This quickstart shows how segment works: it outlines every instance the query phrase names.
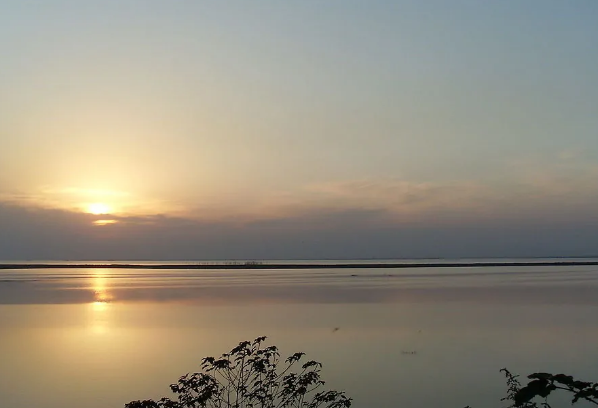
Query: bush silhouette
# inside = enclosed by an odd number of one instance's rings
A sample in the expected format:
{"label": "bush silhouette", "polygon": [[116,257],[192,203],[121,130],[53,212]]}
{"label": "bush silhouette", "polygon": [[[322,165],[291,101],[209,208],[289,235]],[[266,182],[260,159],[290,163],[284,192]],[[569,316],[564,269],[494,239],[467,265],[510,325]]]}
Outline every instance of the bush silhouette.
{"label": "bush silhouette", "polygon": [[291,372],[304,356],[304,353],[294,353],[281,364],[280,355],[276,346],[261,347],[267,337],[260,337],[252,341],[245,341],[218,358],[210,357],[203,358],[201,366],[203,372],[184,375],[174,384],[170,386],[172,392],[177,395],[176,401],[165,397],[157,401],[151,400],[135,401],[125,404],[125,408],[283,408],[289,407],[314,408],[342,408],[351,406],[351,399],[345,396],[344,392],[330,391],[319,391],[325,382],[320,379],[321,364],[315,361],[307,361],[298,367],[298,372]]}
{"label": "bush silhouette", "polygon": [[[178,396],[175,401],[165,397],[157,401],[152,400],[134,401],[125,404],[125,408],[337,408],[350,408],[352,401],[344,392],[319,390],[325,383],[320,379],[321,363],[312,360],[299,365],[305,354],[297,352],[281,362],[277,346],[262,347],[266,337],[259,337],[254,340],[241,342],[228,353],[222,354],[219,358],[211,357],[203,358],[201,366],[203,372],[183,375],[175,384],[170,385],[171,391]],[[507,395],[500,400],[510,403],[509,408],[551,408],[547,398],[555,391],[564,391],[572,394],[572,404],[583,400],[598,406],[598,383],[579,381],[570,376],[562,374],[534,373],[527,377],[530,381],[523,387],[518,379],[520,377],[513,374],[506,369],[502,369],[507,381]],[[292,368],[298,368],[297,372],[293,372]]]}
{"label": "bush silhouette", "polygon": [[[572,376],[562,374],[536,373],[530,374],[527,378],[531,380],[528,384],[522,387],[518,379],[519,375],[514,375],[505,368],[499,370],[505,374],[507,382],[507,396],[500,400],[510,402],[509,408],[551,408],[548,399],[549,395],[555,391],[559,390],[568,392],[573,394],[572,405],[582,400],[598,406],[598,383],[587,382],[575,380]],[[539,398],[542,402],[536,402]]]}

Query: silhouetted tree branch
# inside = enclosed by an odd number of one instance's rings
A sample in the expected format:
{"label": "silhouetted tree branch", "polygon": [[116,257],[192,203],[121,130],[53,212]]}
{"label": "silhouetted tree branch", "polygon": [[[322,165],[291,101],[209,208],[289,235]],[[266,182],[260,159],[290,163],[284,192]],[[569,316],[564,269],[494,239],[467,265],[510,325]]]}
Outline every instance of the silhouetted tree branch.
{"label": "silhouetted tree branch", "polygon": [[[554,375],[549,373],[534,373],[528,376],[529,381],[528,384],[522,387],[516,376],[511,373],[506,368],[501,370],[505,375],[507,379],[507,396],[501,400],[511,402],[510,407],[519,408],[536,408],[540,407],[551,408],[547,398],[555,391],[559,390],[568,392],[573,395],[572,404],[582,400],[598,405],[598,383],[594,383],[575,380],[572,376],[561,374]],[[534,399],[543,399],[538,403]]]}
{"label": "silhouetted tree branch", "polygon": [[[261,347],[267,337],[260,337],[251,342],[245,341],[240,343],[228,353],[223,354],[219,358],[207,357],[203,359],[201,367],[204,372],[189,374],[181,377],[178,382],[170,386],[172,392],[177,395],[176,401],[165,397],[157,401],[151,400],[133,401],[125,405],[125,408],[270,408],[347,408],[351,406],[351,399],[345,396],[344,392],[330,391],[318,391],[325,383],[320,379],[321,363],[314,361],[308,361],[299,366],[300,360],[304,357],[304,353],[296,353],[285,359],[283,369],[278,369],[281,362],[277,346]],[[290,371],[296,367],[298,372]]]}

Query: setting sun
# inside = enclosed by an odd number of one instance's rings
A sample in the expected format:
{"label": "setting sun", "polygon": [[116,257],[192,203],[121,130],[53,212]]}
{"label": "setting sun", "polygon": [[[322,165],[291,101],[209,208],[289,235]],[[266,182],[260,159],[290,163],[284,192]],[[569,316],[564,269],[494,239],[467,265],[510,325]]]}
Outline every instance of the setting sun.
{"label": "setting sun", "polygon": [[91,203],[93,204],[89,204],[87,208],[87,212],[92,214],[97,215],[109,214],[111,210],[109,206],[103,203]]}

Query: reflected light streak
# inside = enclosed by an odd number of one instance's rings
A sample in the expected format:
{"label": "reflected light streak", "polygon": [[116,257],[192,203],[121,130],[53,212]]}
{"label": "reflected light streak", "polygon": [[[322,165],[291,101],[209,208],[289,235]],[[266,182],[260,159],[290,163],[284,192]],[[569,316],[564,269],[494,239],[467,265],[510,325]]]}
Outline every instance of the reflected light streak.
{"label": "reflected light streak", "polygon": [[94,270],[94,276],[92,284],[94,293],[94,301],[97,303],[105,303],[110,302],[113,298],[109,291],[107,287],[107,279],[102,271],[103,270]]}
{"label": "reflected light streak", "polygon": [[90,321],[92,333],[101,334],[106,333],[109,327],[110,313],[110,302],[114,299],[112,294],[109,292],[108,281],[102,269],[94,269],[92,271],[93,275],[91,284],[91,288],[93,291],[93,302],[90,303],[91,311]]}

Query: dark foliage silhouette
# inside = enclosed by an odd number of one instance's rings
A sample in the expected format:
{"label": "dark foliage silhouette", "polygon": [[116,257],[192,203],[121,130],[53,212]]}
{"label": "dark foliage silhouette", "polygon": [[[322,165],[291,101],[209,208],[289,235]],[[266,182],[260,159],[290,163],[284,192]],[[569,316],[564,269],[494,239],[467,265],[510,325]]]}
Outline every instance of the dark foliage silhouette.
{"label": "dark foliage silhouette", "polygon": [[[505,374],[507,381],[507,396],[501,400],[511,402],[510,407],[523,408],[550,408],[551,406],[548,401],[549,395],[557,390],[564,391],[572,394],[572,405],[582,400],[598,405],[598,383],[587,382],[575,380],[572,376],[561,374],[554,375],[549,373],[533,373],[528,376],[529,381],[528,384],[522,387],[517,376],[512,374],[506,369],[500,370]],[[542,402],[536,402],[539,398]]]}
{"label": "dark foliage silhouette", "polygon": [[[165,397],[157,401],[151,400],[133,401],[125,405],[125,408],[285,408],[342,408],[351,406],[351,399],[345,396],[344,392],[330,391],[319,391],[325,382],[320,379],[321,364],[315,361],[308,361],[299,366],[299,362],[304,357],[304,353],[296,353],[281,362],[277,346],[262,347],[266,337],[260,337],[252,341],[245,341],[218,358],[212,357],[203,358],[201,366],[203,372],[186,375],[170,386],[172,392],[177,395],[176,401]],[[292,368],[297,368],[297,372],[293,372]]]}

